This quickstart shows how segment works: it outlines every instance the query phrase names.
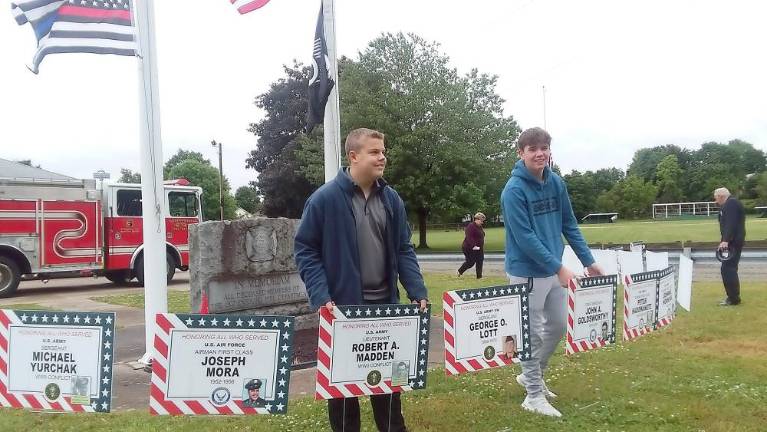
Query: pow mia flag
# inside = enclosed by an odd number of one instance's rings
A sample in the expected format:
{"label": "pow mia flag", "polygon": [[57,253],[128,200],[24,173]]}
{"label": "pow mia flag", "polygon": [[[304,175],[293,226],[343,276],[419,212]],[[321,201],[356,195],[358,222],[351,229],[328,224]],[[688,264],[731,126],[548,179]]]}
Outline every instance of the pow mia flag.
{"label": "pow mia flag", "polygon": [[324,118],[325,107],[332,89],[335,83],[328,68],[329,61],[328,56],[328,52],[323,23],[324,19],[323,7],[321,6],[318,17],[313,48],[313,74],[309,81],[309,103],[307,117],[307,124],[306,131],[310,133],[314,126],[323,122]]}

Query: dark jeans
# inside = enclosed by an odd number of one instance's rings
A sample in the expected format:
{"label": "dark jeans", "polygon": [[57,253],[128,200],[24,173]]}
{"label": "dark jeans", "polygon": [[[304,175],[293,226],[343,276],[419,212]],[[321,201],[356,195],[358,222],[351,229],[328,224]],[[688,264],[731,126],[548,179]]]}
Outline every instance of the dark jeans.
{"label": "dark jeans", "polygon": [[464,250],[463,252],[465,256],[465,261],[458,270],[458,273],[462,275],[466,271],[472,267],[476,265],[476,272],[477,278],[482,278],[483,263],[484,259],[484,254],[482,250],[474,251],[476,250]]}
{"label": "dark jeans", "polygon": [[[394,394],[371,395],[370,399],[376,425],[380,432],[407,432],[401,408],[401,396],[399,392]],[[333,432],[359,432],[361,427],[359,399],[351,396],[351,398],[328,399],[328,412],[330,425]],[[366,304],[384,304],[388,301],[365,301]]]}
{"label": "dark jeans", "polygon": [[721,273],[723,282],[727,296],[730,302],[734,304],[740,303],[740,286],[738,274],[738,267],[741,256],[742,249],[742,245],[730,245],[728,250],[732,258],[721,263]]}
{"label": "dark jeans", "polygon": [[[391,394],[375,395],[370,396],[370,399],[376,425],[379,431],[384,432],[405,432],[407,431],[401,409],[401,400],[400,393],[395,393]],[[342,399],[332,399],[328,400],[328,410],[330,423],[332,431],[337,432],[359,432],[361,427],[359,399],[355,397]]]}

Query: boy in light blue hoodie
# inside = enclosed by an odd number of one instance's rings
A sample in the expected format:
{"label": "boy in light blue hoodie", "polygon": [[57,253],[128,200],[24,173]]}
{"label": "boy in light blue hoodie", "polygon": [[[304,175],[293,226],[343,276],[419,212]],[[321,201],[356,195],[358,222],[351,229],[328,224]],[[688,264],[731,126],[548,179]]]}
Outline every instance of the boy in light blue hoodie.
{"label": "boy in light blue hoodie", "polygon": [[564,248],[563,234],[590,276],[602,275],[603,271],[596,263],[578,227],[564,181],[549,168],[551,136],[544,130],[536,127],[524,131],[518,139],[517,150],[520,159],[517,163],[501,195],[501,204],[504,217],[506,242],[505,268],[512,284],[525,283],[529,284],[532,358],[521,363],[523,373],[517,377],[517,382],[526,388],[528,394],[521,406],[526,410],[554,417],[561,417],[561,413],[546,400],[557,396],[546,387],[543,377],[549,359],[565,333],[566,327],[566,288],[569,280],[575,277],[575,273],[562,265],[561,259]]}

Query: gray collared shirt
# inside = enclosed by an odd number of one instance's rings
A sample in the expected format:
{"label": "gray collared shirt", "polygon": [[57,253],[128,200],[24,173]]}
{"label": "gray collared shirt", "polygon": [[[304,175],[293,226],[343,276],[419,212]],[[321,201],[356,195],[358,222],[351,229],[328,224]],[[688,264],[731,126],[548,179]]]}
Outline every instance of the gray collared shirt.
{"label": "gray collared shirt", "polygon": [[355,219],[359,257],[363,299],[367,301],[382,300],[390,297],[387,269],[386,239],[387,219],[382,194],[382,187],[378,181],[373,186],[367,200],[361,188],[355,184],[355,189],[352,201],[353,214]]}

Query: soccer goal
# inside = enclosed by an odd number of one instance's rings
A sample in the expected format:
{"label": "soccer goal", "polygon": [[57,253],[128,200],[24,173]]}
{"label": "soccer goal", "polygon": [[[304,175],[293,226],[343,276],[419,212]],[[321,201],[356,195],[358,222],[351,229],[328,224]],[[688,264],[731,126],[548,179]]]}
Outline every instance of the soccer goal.
{"label": "soccer goal", "polygon": [[653,204],[653,219],[673,218],[694,217],[701,217],[713,216],[717,214],[719,209],[718,205],[714,202],[682,202],[678,203],[663,203]]}

